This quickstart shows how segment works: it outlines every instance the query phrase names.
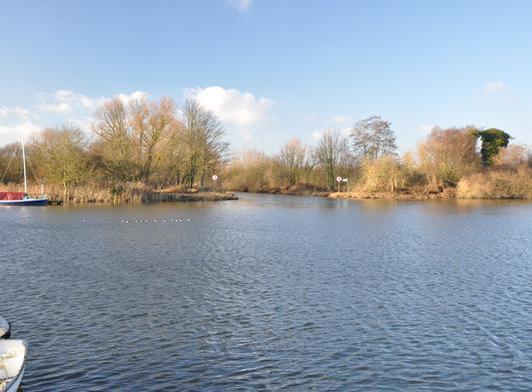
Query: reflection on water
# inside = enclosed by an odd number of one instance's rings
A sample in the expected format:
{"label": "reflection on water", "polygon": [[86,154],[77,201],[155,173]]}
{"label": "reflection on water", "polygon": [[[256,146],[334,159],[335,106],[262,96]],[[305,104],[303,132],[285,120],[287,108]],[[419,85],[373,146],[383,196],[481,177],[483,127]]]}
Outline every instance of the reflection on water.
{"label": "reflection on water", "polygon": [[30,347],[24,391],[231,389],[235,388],[309,390],[434,390],[480,389],[531,390],[532,382],[531,304],[532,204],[511,202],[426,202],[354,201],[244,194],[239,201],[191,204],[162,204],[143,207],[37,208],[0,209],[0,249],[1,291],[0,314],[14,322],[14,336],[27,339]]}

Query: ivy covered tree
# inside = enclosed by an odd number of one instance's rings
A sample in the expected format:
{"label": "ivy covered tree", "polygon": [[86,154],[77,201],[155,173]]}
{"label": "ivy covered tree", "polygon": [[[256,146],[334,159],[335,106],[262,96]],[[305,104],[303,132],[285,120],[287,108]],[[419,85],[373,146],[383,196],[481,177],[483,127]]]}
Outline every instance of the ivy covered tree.
{"label": "ivy covered tree", "polygon": [[481,151],[480,151],[483,164],[487,166],[492,165],[496,156],[499,152],[501,148],[507,147],[511,138],[509,134],[501,130],[495,128],[491,128],[486,130],[478,130],[474,131],[474,135],[481,140]]}

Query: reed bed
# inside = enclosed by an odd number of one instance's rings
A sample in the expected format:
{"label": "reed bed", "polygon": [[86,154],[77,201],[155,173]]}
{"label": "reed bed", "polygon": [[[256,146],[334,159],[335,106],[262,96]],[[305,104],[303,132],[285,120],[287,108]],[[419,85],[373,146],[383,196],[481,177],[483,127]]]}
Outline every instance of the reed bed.
{"label": "reed bed", "polygon": [[[107,186],[88,185],[72,187],[66,190],[60,186],[46,186],[44,190],[51,204],[57,205],[61,204],[66,205],[100,204],[111,205],[120,205],[124,204],[137,205],[154,202],[206,201],[236,200],[237,198],[233,193],[227,192],[199,192],[196,190],[184,190],[180,188],[169,188],[157,189],[141,183],[127,183],[123,184]],[[19,191],[24,190],[20,184],[9,184],[3,187],[7,191]],[[41,192],[41,186],[29,186],[28,193],[33,196],[38,196]]]}
{"label": "reed bed", "polygon": [[458,184],[457,189],[457,197],[461,198],[470,199],[532,199],[532,177],[528,168],[524,166],[516,170],[494,170],[483,173],[477,173],[462,179]]}

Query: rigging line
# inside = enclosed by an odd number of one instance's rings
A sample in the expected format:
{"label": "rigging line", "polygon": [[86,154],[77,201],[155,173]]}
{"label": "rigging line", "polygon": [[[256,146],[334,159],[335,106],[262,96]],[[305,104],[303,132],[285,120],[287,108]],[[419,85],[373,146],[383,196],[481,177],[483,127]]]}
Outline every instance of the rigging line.
{"label": "rigging line", "polygon": [[5,177],[13,161],[16,156],[16,150],[12,155],[10,160],[9,160],[8,164],[0,181],[2,184],[3,182]]}

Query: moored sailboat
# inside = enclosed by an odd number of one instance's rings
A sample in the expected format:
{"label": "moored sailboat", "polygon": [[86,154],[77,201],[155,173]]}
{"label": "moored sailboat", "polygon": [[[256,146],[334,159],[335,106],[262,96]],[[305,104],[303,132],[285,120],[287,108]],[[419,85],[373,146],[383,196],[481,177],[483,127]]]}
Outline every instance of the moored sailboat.
{"label": "moored sailboat", "polygon": [[23,164],[24,186],[24,192],[0,192],[0,206],[5,205],[21,205],[40,206],[48,204],[48,199],[46,195],[42,194],[35,198],[28,195],[27,188],[26,158],[25,153],[24,141],[22,138],[22,152]]}

